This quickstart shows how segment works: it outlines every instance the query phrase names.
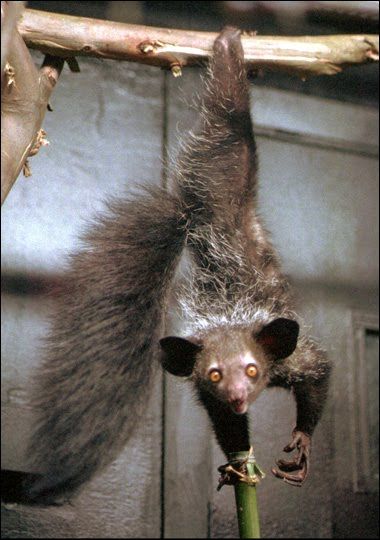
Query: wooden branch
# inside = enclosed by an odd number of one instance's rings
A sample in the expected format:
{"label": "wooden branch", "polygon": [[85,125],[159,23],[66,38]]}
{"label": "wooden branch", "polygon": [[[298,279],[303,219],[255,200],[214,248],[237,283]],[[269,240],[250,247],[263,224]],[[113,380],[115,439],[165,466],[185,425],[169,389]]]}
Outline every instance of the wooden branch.
{"label": "wooden branch", "polygon": [[[38,49],[42,52],[64,57],[81,56],[89,56],[138,62],[172,69],[174,73],[179,71],[181,67],[193,65],[206,60],[210,56],[216,33],[166,29],[113,22],[26,9],[18,26],[20,33],[28,47]],[[261,68],[275,70],[284,70],[297,73],[303,76],[333,74],[338,72],[347,65],[379,60],[379,38],[375,35],[336,35],[334,36],[306,36],[290,37],[246,36],[242,37],[246,63],[253,69]]]}
{"label": "wooden branch", "polygon": [[[1,114],[2,118],[1,133],[1,203],[3,203],[10,189],[24,166],[29,155],[34,155],[43,142],[41,127],[50,95],[57,81],[64,62],[62,58],[47,56],[41,70],[37,69],[24,42],[15,28],[12,40],[12,47],[8,57],[8,69],[5,73],[4,89],[2,93]],[[7,7],[2,4],[2,9]]]}
{"label": "wooden branch", "polygon": [[[3,2],[2,0],[1,4],[5,7],[1,11],[1,83],[3,83],[3,79],[4,71],[10,49],[13,33],[17,22],[24,8],[25,2],[23,1],[15,1]],[[5,2],[8,6],[4,6]]]}

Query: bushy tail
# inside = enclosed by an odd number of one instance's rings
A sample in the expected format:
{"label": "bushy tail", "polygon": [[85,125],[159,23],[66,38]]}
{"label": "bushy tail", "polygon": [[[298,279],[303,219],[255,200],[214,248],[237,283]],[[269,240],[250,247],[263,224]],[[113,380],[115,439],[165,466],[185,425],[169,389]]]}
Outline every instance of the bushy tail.
{"label": "bushy tail", "polygon": [[73,256],[68,273],[68,288],[60,294],[50,333],[47,339],[45,359],[37,373],[32,399],[37,410],[38,422],[29,450],[33,465],[43,472],[43,477],[27,487],[27,497],[31,501],[50,503],[75,491],[97,471],[112,461],[124,445],[147,402],[147,397],[158,350],[158,341],[161,336],[167,293],[186,237],[186,218],[178,199],[160,188],[153,187],[132,200],[110,203],[110,213],[99,221],[84,237],[85,247],[81,252]]}

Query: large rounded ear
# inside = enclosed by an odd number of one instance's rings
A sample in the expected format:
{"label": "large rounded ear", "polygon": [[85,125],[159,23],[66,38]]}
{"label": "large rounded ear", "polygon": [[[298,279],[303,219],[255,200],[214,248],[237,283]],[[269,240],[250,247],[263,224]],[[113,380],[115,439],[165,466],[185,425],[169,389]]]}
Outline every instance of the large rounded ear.
{"label": "large rounded ear", "polygon": [[297,341],[299,332],[299,326],[296,321],[284,318],[278,318],[273,321],[264,327],[254,338],[264,349],[264,350],[278,359],[282,359],[287,357],[293,353],[297,345]]}
{"label": "large rounded ear", "polygon": [[196,359],[196,355],[202,350],[202,345],[194,340],[171,336],[160,339],[160,343],[162,350],[161,357],[161,361],[163,368],[173,375],[185,377],[191,375],[193,370]]}

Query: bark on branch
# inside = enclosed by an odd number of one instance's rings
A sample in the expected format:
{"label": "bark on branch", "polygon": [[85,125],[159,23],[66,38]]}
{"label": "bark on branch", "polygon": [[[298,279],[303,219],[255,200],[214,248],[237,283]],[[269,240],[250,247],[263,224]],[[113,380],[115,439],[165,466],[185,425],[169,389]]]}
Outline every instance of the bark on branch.
{"label": "bark on branch", "polygon": [[13,37],[15,27],[20,16],[24,8],[25,2],[21,1],[11,1],[7,3],[6,17],[2,12],[1,23],[1,83],[3,80],[5,66]]}
{"label": "bark on branch", "polygon": [[[8,55],[8,61],[3,82],[1,108],[1,203],[3,203],[10,189],[24,166],[29,155],[33,155],[43,143],[41,128],[50,95],[57,81],[64,62],[62,58],[47,56],[40,70],[36,68],[28,50],[19,33],[15,29],[12,39],[12,46]],[[6,4],[2,1],[1,6],[3,17],[7,8]]]}
{"label": "bark on branch", "polygon": [[[42,52],[62,57],[87,56],[131,61],[164,67],[178,69],[204,61],[210,56],[216,33],[166,29],[113,22],[26,9],[18,26],[19,31],[28,47],[38,49]],[[340,71],[347,65],[379,60],[379,39],[377,35],[353,35],[280,37],[262,36],[243,36],[242,40],[245,53],[245,60],[249,67],[295,72],[303,76],[327,74],[331,75]]]}

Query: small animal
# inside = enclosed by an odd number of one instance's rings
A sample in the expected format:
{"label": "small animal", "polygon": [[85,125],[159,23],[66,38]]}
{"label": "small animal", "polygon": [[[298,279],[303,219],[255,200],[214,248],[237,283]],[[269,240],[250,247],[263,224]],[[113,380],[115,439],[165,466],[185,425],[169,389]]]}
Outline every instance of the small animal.
{"label": "small animal", "polygon": [[[225,454],[250,449],[247,408],[266,387],[277,386],[294,390],[298,418],[286,451],[297,450],[296,457],[290,461],[280,460],[273,474],[291,484],[300,486],[308,475],[311,437],[321,415],[326,398],[330,364],[325,354],[313,340],[299,332],[288,282],[281,272],[279,261],[257,214],[257,152],[250,114],[248,82],[239,30],[227,26],[215,39],[198,124],[184,145],[172,174],[170,190],[157,187],[143,188],[139,196],[113,202],[84,237],[85,247],[72,257],[66,280],[70,283],[56,301],[56,309],[46,341],[44,358],[36,374],[32,400],[37,411],[37,420],[29,451],[42,476],[25,486],[28,500],[41,503],[51,503],[75,493],[85,482],[111,462],[125,445],[147,402],[154,370],[161,364],[169,373],[190,379],[208,413],[217,439]],[[164,336],[163,322],[176,268],[185,249],[192,259],[191,278],[180,295],[182,309],[191,330],[186,336]]]}

